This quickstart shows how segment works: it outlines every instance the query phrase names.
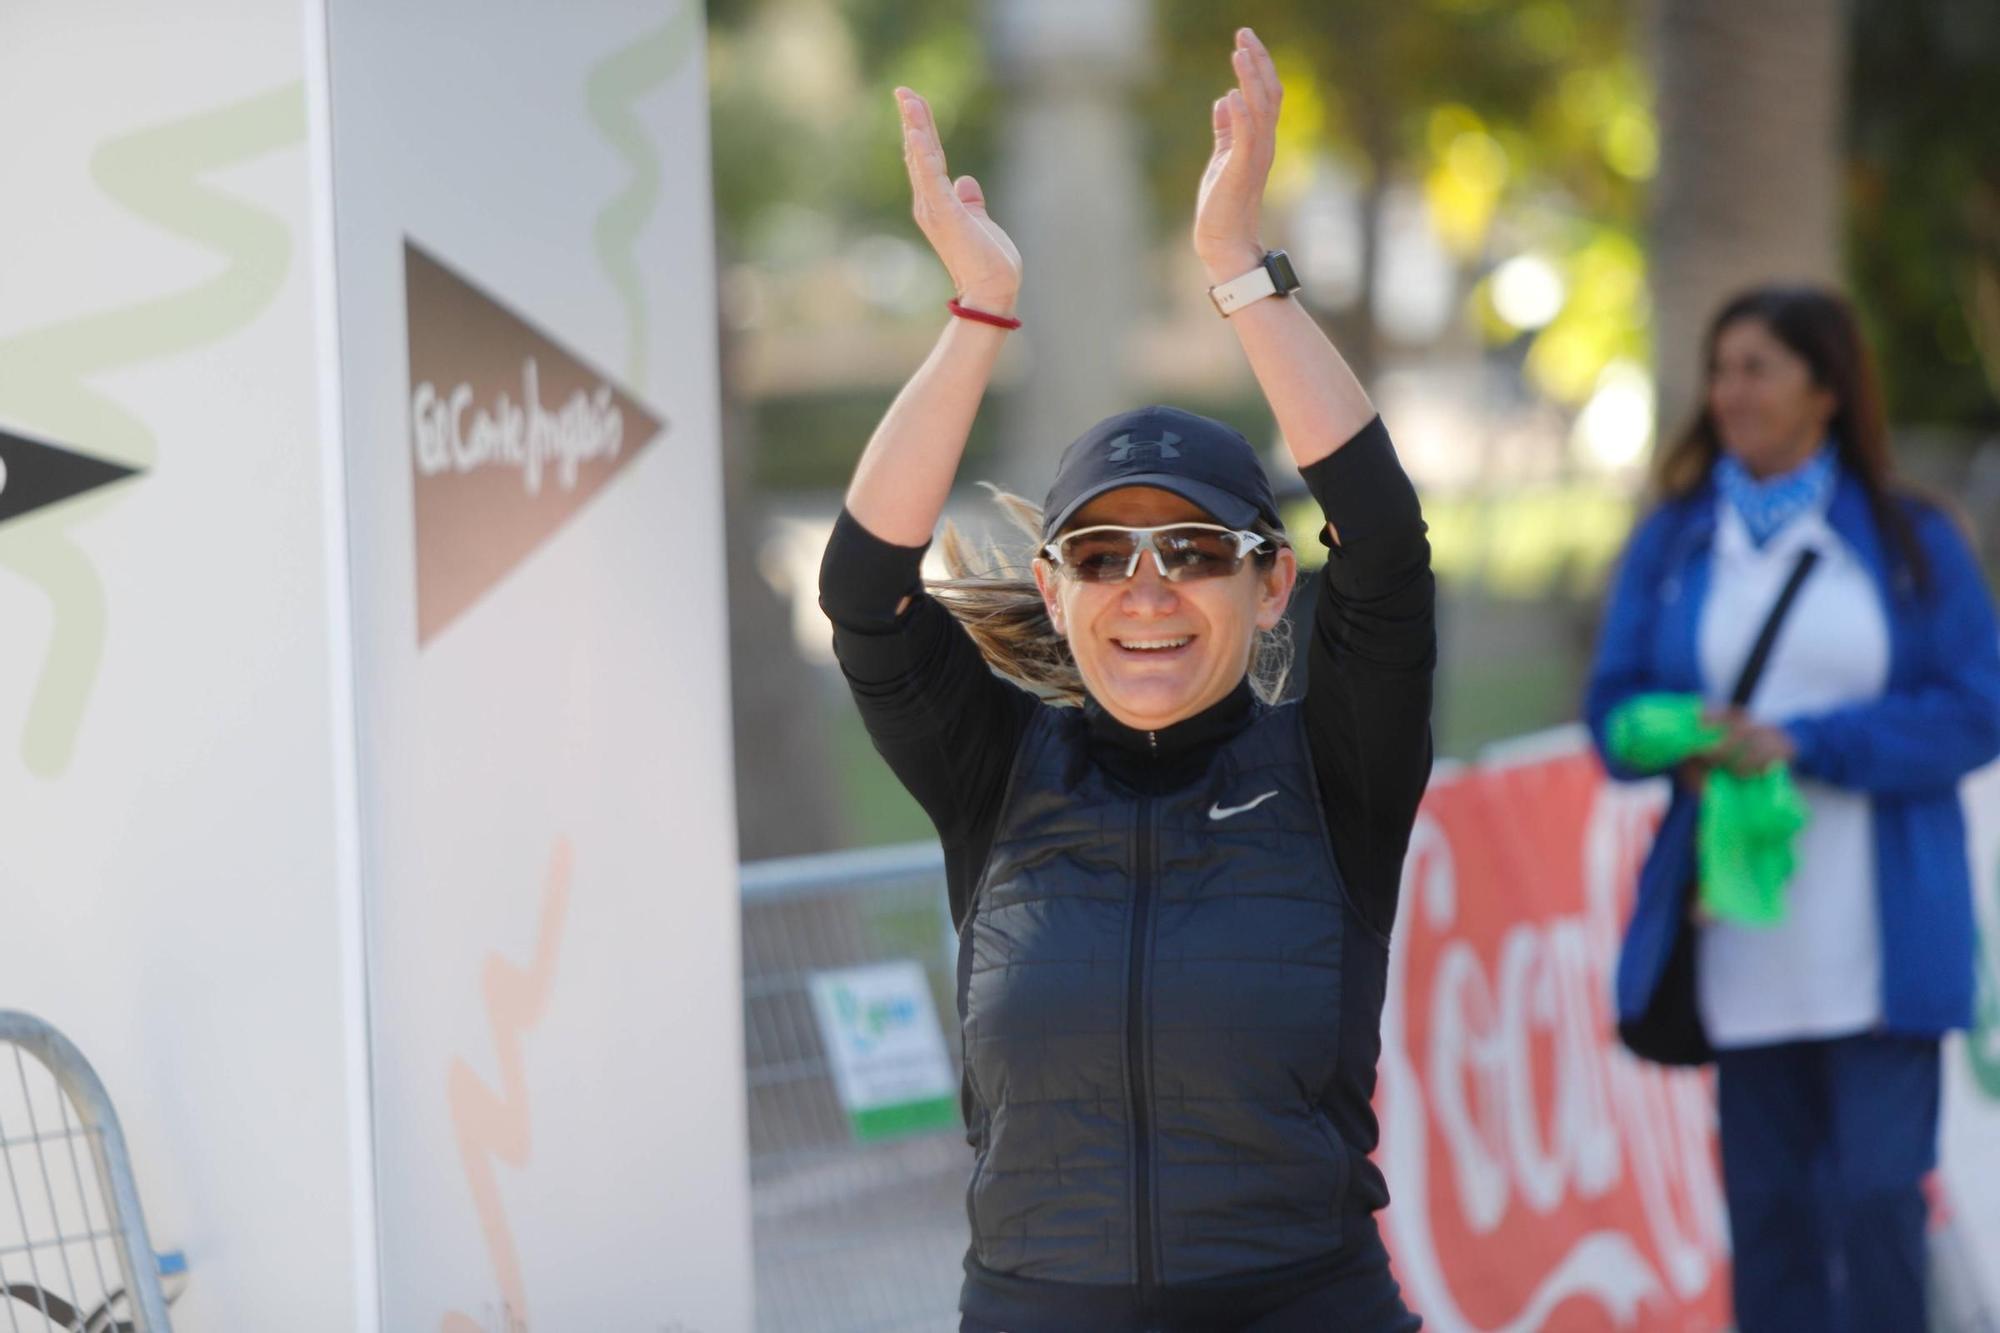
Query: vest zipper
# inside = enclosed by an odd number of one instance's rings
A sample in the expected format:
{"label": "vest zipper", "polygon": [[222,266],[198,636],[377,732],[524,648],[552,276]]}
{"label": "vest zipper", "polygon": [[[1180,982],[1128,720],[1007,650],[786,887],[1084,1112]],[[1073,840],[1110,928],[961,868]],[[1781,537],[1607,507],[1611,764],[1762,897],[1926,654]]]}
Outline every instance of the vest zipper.
{"label": "vest zipper", "polygon": [[1127,1043],[1128,1092],[1132,1107],[1135,1149],[1135,1232],[1140,1309],[1149,1317],[1153,1313],[1154,1287],[1150,1146],[1151,1131],[1144,1055],[1144,987],[1151,891],[1153,840],[1151,800],[1142,796],[1139,805],[1139,840],[1135,881],[1135,899],[1129,957],[1126,1035]]}

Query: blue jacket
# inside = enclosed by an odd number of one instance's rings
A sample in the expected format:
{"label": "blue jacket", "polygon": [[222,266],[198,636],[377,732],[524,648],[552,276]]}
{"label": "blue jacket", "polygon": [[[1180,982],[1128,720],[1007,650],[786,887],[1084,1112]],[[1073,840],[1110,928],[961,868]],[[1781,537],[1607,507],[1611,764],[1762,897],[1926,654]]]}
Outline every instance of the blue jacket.
{"label": "blue jacket", "polygon": [[[1872,796],[1881,941],[1884,1027],[1904,1034],[1933,1035],[1971,1024],[1975,994],[1975,925],[1958,780],[2000,754],[2000,643],[1992,603],[1973,553],[1947,515],[1915,498],[1901,497],[1930,566],[1932,589],[1922,596],[1874,520],[1863,484],[1844,469],[1827,513],[1829,524],[1873,572],[1886,609],[1890,635],[1890,677],[1880,698],[1780,721],[1797,745],[1796,773]],[[1586,723],[1612,777],[1630,780],[1651,776],[1615,763],[1606,751],[1606,717],[1628,697],[1652,691],[1702,693],[1696,637],[1709,577],[1717,497],[1712,479],[1686,497],[1660,504],[1636,528],[1622,559],[1606,609],[1585,701]],[[1638,1017],[1654,994],[1682,924],[1680,891],[1693,871],[1698,798],[1676,783],[1668,811],[1641,875],[1618,966],[1615,997],[1621,1021]]]}

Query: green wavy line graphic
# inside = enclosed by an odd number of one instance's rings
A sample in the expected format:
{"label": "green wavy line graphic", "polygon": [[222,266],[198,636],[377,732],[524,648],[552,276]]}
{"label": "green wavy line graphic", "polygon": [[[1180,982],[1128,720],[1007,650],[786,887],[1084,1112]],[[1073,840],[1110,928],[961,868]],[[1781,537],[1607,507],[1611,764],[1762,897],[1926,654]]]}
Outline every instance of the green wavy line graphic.
{"label": "green wavy line graphic", "polygon": [[607,56],[591,68],[586,81],[586,101],[591,120],[631,169],[631,183],[600,211],[593,232],[598,259],[625,306],[628,337],[627,384],[643,394],[649,348],[646,304],[634,248],[638,234],[653,212],[661,191],[662,171],[657,150],[631,106],[643,94],[664,84],[689,56],[700,29],[701,8],[695,3],[684,3],[675,18]]}
{"label": "green wavy line graphic", "polygon": [[[100,144],[90,163],[92,178],[105,193],[137,217],[219,254],[227,261],[220,273],[184,290],[0,338],[0,415],[51,438],[140,470],[153,466],[158,446],[148,424],[88,383],[96,373],[193,350],[243,328],[275,299],[291,263],[292,237],[285,221],[200,183],[200,176],[304,141],[306,119],[302,83],[295,82],[257,96],[126,133]],[[104,581],[70,530],[122,499],[132,488],[123,484],[50,507],[0,528],[0,563],[12,567],[43,592],[52,604],[49,642],[23,727],[20,752],[29,770],[46,779],[60,775],[71,761],[83,717],[102,664],[108,614]]]}

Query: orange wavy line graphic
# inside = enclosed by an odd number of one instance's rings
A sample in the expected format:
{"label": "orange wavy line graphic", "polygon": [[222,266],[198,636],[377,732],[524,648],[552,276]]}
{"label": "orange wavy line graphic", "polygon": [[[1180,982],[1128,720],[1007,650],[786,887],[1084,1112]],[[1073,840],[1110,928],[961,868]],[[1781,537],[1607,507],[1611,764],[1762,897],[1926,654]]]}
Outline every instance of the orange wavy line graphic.
{"label": "orange wavy line graphic", "polygon": [[[518,1251],[502,1204],[493,1163],[496,1159],[518,1169],[529,1164],[532,1144],[522,1035],[540,1021],[548,1005],[569,897],[573,854],[568,838],[558,838],[552,851],[545,884],[533,961],[526,970],[497,953],[488,956],[482,970],[482,989],[498,1058],[501,1090],[495,1094],[462,1059],[454,1060],[447,1074],[447,1096],[459,1152],[503,1300],[506,1330],[527,1329],[528,1313]],[[443,1317],[440,1333],[487,1333],[471,1316],[454,1310]]]}

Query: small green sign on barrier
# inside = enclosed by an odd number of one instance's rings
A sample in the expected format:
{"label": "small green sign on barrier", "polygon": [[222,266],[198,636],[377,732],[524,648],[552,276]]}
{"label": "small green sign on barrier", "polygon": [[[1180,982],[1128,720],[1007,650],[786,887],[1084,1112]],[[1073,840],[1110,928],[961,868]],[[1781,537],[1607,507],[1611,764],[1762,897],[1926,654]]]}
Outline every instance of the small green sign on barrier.
{"label": "small green sign on barrier", "polygon": [[875,1142],[945,1129],[958,1124],[957,1081],[948,1057],[925,972],[917,961],[901,961],[816,973],[810,986],[814,1010],[838,1094],[858,1142]]}

